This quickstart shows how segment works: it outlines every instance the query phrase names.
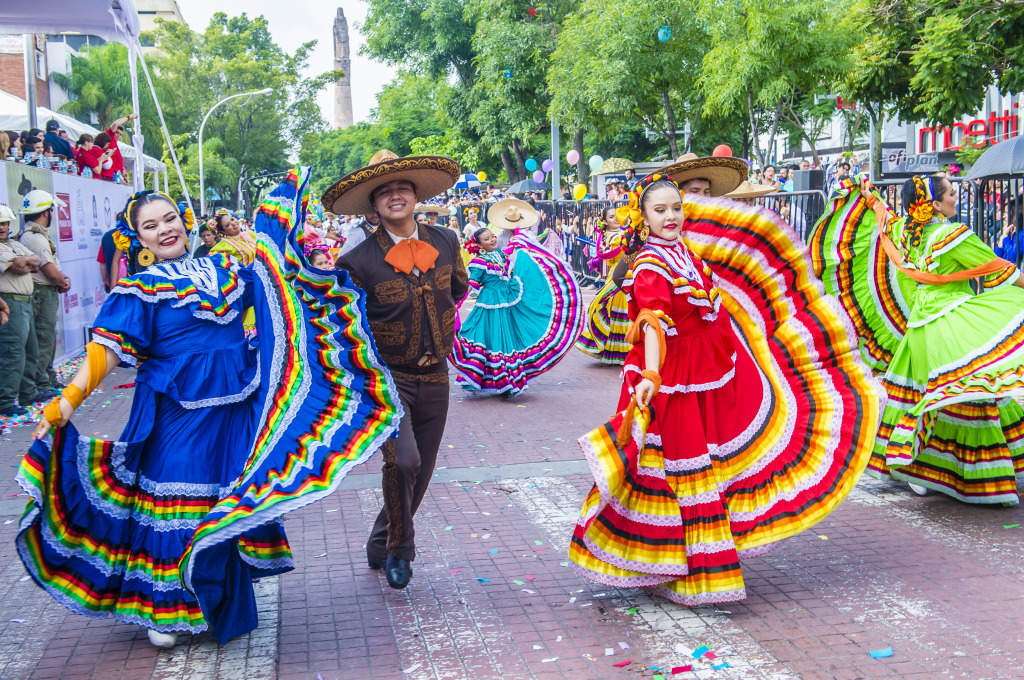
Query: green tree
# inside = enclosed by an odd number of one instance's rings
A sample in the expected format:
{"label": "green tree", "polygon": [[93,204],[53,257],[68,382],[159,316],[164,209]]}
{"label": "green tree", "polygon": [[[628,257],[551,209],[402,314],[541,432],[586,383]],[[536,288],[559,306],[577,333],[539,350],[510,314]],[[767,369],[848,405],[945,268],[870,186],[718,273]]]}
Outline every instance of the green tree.
{"label": "green tree", "polygon": [[[244,14],[233,18],[217,12],[203,32],[192,31],[187,25],[160,21],[151,38],[160,52],[153,60],[157,79],[168,92],[183,94],[161,100],[171,132],[189,132],[197,136],[202,117],[221,99],[239,93],[272,87],[272,94],[234,100],[217,108],[207,122],[204,132],[204,163],[207,169],[207,184],[223,196],[236,197],[238,176],[226,172],[213,176],[207,150],[208,143],[215,138],[223,142],[214,147],[225,168],[240,174],[244,167],[250,175],[286,170],[289,164],[287,157],[292,149],[297,150],[306,135],[323,131],[326,126],[314,99],[321,88],[337,79],[338,73],[333,71],[313,78],[300,76],[315,41],[308,42],[289,55],[274,42],[266,20],[261,16],[251,18]],[[186,165],[193,162],[197,149],[187,154]]]}
{"label": "green tree", "polygon": [[336,129],[321,133],[311,133],[304,138],[299,155],[300,165],[312,167],[312,192],[321,194],[335,181],[346,174],[364,166],[381,147],[378,143],[379,136],[371,123],[361,122],[344,129]]}
{"label": "green tree", "polygon": [[[103,45],[83,48],[82,56],[72,56],[70,74],[51,72],[50,79],[73,98],[60,107],[58,111],[105,131],[113,121],[132,112],[132,101],[127,47],[120,43],[112,42]],[[158,156],[162,147],[163,137],[148,88],[142,83],[139,90],[142,130],[146,141],[144,149],[150,155]],[[157,91],[162,100],[167,98],[162,90]]]}
{"label": "green tree", "polygon": [[[667,142],[673,158],[681,154],[678,132],[687,120],[693,125],[701,115],[703,104],[698,89],[702,60],[708,48],[708,35],[703,22],[695,15],[690,4],[677,0],[650,0],[639,12],[635,3],[628,0],[584,0],[574,14],[567,19],[552,60],[547,82],[553,95],[551,109],[554,117],[598,126],[597,131],[617,126],[625,120],[636,121],[655,132]],[[671,36],[662,41],[658,31],[666,26],[671,30]]]}
{"label": "green tree", "polygon": [[[760,0],[737,0],[733,2],[705,0],[700,12],[711,27],[713,45],[704,58],[701,90],[706,98],[708,112],[714,115],[727,115],[734,111],[746,109],[754,154],[763,168],[782,123],[787,122],[813,146],[813,120],[825,114],[813,105],[814,95],[827,94],[851,67],[850,51],[859,39],[860,31],[850,12],[851,0],[803,0],[799,2],[764,2]],[[761,148],[760,133],[768,133],[768,148]]]}
{"label": "green tree", "polygon": [[381,148],[386,148],[402,156],[409,155],[411,151],[411,141],[416,138],[442,134],[446,131],[440,119],[439,88],[445,84],[430,77],[401,71],[394,80],[383,88],[377,97],[377,106],[371,111],[370,118],[375,124],[375,133]]}

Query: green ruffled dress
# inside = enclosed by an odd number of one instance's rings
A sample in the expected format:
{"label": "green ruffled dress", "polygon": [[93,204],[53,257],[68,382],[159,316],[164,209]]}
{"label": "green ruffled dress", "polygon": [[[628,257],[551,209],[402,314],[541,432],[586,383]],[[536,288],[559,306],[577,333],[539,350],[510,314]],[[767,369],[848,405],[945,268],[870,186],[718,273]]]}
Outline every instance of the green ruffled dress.
{"label": "green ruffled dress", "polygon": [[[901,480],[946,494],[968,503],[1018,505],[1017,478],[1024,473],[1024,411],[1014,398],[1024,396],[1024,290],[1013,285],[1021,273],[1015,266],[985,277],[978,294],[967,280],[938,285],[919,284],[897,270],[880,247],[875,213],[869,209],[853,181],[843,185],[810,236],[812,260],[828,291],[840,298],[856,326],[865,358],[880,376],[889,396],[867,473],[877,478]],[[905,219],[888,225],[888,235],[901,251],[905,262],[918,270],[941,275],[960,272],[987,263],[997,256],[967,225],[937,220],[924,226],[919,245],[908,247]]]}

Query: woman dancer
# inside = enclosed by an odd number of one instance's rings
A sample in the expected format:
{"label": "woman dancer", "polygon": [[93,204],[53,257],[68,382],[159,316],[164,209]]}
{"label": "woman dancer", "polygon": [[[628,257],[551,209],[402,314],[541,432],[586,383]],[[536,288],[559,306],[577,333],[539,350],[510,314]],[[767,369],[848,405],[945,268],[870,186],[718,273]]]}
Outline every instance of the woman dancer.
{"label": "woman dancer", "polygon": [[681,194],[673,179],[656,174],[639,182],[617,217],[628,229],[627,252],[639,250],[622,288],[629,295],[630,343],[617,417],[579,440],[597,482],[584,504],[570,547],[571,566],[585,577],[615,587],[648,587],[677,603],[693,605],[743,599],[746,591],[739,559],[760,555],[826,517],[849,494],[866,464],[884,393],[873,381],[854,346],[856,339],[836,301],[820,293],[820,284],[809,274],[806,252],[790,228],[760,211],[729,201],[695,197],[683,207]]}
{"label": "woman dancer", "polygon": [[220,237],[216,245],[211,248],[211,254],[222,253],[233,256],[244,266],[251,264],[255,258],[256,252],[256,241],[250,233],[243,232],[239,220],[226,209],[222,208],[216,212],[215,220]]}
{"label": "woman dancer", "polygon": [[[628,300],[626,295],[610,276],[588,308],[585,326],[575,347],[607,364],[622,365],[631,346],[626,341],[626,336],[630,323],[628,315]],[[605,235],[596,259],[605,263],[609,271],[615,270],[616,265],[624,258],[625,231],[614,231]],[[607,207],[602,214],[602,223],[613,224],[615,208]]]}
{"label": "woman dancer", "polygon": [[[847,178],[837,186],[837,195],[811,235],[812,256],[828,290],[833,290],[850,313],[859,334],[864,357],[881,376],[889,397],[867,472],[873,477],[906,481],[919,495],[933,489],[968,503],[1018,505],[1017,481],[1024,473],[1024,411],[1014,399],[1024,395],[1024,364],[1020,349],[1024,340],[1024,277],[1012,263],[999,258],[968,226],[951,220],[957,214],[956,193],[948,179],[918,176],[905,181],[900,196],[908,218],[896,219],[866,181],[860,187]],[[981,293],[975,295],[969,280],[984,277]]]}
{"label": "woman dancer", "polygon": [[530,379],[552,368],[572,345],[579,333],[582,323],[581,294],[573,276],[563,262],[518,230],[528,230],[540,217],[528,203],[517,199],[504,199],[491,206],[488,215],[491,224],[503,229],[517,230],[510,242],[510,255],[498,248],[498,239],[489,228],[479,228],[467,247],[478,251],[468,268],[471,286],[479,291],[474,307],[459,329],[450,361],[459,373],[464,389],[515,396],[525,390]]}
{"label": "woman dancer", "polygon": [[[129,256],[132,272],[113,289],[95,322],[86,362],[61,397],[47,406],[31,449],[23,460],[17,480],[30,497],[16,540],[20,557],[34,581],[73,613],[143,625],[155,646],[174,646],[176,633],[210,630],[221,643],[256,628],[258,618],[251,580],[294,568],[280,516],[330,494],[352,466],[362,463],[395,431],[401,412],[391,379],[375,352],[363,311],[363,293],[341,272],[316,272],[302,267],[292,210],[302,211],[295,173],[262,204],[257,226],[261,233],[253,266],[243,268],[223,253],[190,260],[186,251],[191,212],[182,215],[168,196],[150,191],[134,194],[119,217],[117,239]],[[117,365],[138,367],[137,385],[127,426],[117,442],[80,435],[70,418],[83,400]],[[242,304],[255,306],[260,339],[258,348],[246,341],[241,322]]]}

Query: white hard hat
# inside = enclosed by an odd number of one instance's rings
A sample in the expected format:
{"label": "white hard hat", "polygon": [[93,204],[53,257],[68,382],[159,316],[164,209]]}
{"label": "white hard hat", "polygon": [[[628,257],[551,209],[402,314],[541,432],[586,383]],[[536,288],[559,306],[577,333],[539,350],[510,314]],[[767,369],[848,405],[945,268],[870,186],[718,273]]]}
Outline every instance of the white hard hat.
{"label": "white hard hat", "polygon": [[17,218],[11,208],[5,205],[0,205],[0,223],[5,222],[17,223]]}
{"label": "white hard hat", "polygon": [[45,211],[57,205],[66,208],[66,204],[58,198],[45,191],[36,189],[29,192],[23,199],[21,211],[21,215],[34,215]]}

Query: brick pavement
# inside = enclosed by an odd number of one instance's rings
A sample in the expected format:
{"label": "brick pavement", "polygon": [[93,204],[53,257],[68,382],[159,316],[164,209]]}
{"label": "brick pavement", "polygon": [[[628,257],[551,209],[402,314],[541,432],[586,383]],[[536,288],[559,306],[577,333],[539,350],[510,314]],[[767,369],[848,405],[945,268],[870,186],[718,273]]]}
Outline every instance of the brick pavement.
{"label": "brick pavement", "polygon": [[[254,634],[219,647],[207,636],[183,637],[174,651],[155,651],[138,628],[70,615],[28,580],[12,546],[16,523],[24,498],[0,498],[0,679],[101,678],[105,680],[230,678],[328,680],[343,678],[652,678],[651,665],[666,669],[684,664],[686,651],[703,644],[718,652],[731,668],[665,676],[685,678],[915,678],[1024,678],[1024,530],[1002,527],[1024,522],[1024,510],[967,506],[941,496],[915,497],[900,485],[863,480],[849,501],[818,527],[788,541],[767,556],[744,562],[748,600],[717,607],[684,608],[639,592],[611,589],[581,580],[565,566],[568,539],[591,478],[580,470],[574,437],[609,415],[617,395],[617,372],[574,352],[517,399],[480,398],[453,390],[450,422],[440,458],[447,481],[433,484],[417,517],[419,555],[411,588],[395,592],[363,562],[365,537],[382,500],[371,477],[379,471],[379,460],[360,468],[342,491],[285,519],[297,562],[296,571],[257,584],[262,626]],[[126,416],[130,391],[108,390],[75,416],[81,430],[117,435]],[[29,434],[26,427],[0,439],[3,464],[15,466]],[[892,647],[892,658],[871,659],[870,650]],[[108,378],[108,386],[131,380],[127,375]],[[2,495],[19,493],[9,480]]]}

